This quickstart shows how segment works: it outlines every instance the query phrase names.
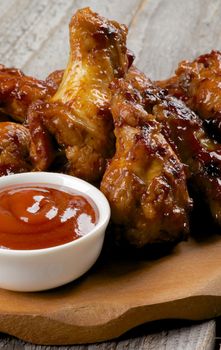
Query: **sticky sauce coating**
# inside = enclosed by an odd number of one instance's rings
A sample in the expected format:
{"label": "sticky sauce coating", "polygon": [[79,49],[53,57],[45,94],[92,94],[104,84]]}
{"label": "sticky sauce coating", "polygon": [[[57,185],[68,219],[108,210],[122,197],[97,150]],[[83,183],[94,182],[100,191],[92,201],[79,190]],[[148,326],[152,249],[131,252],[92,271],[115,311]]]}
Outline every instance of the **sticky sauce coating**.
{"label": "sticky sauce coating", "polygon": [[97,223],[97,212],[96,207],[89,202],[87,198],[77,193],[71,193],[62,188],[62,190],[45,186],[44,187],[38,186],[18,186],[0,191],[0,244],[1,248],[21,250],[41,249],[61,245],[75,240],[91,231]]}

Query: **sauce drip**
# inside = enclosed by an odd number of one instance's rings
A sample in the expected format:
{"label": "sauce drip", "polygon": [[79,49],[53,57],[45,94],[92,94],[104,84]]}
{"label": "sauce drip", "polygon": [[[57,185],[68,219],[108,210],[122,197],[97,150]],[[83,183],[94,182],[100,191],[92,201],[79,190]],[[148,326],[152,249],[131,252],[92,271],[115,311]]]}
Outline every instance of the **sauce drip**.
{"label": "sauce drip", "polygon": [[24,250],[35,249],[41,249],[61,245],[72,241],[88,233],[93,229],[97,222],[97,211],[87,199],[80,194],[68,192],[54,188],[37,186],[17,186],[6,189],[0,191],[0,244],[1,248]]}

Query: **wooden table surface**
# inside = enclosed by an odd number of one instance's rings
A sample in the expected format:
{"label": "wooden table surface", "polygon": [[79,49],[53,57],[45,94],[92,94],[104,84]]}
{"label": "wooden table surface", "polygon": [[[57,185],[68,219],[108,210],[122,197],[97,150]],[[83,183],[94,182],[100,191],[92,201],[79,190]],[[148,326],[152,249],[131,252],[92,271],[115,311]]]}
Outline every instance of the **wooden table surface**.
{"label": "wooden table surface", "polygon": [[[43,78],[53,70],[65,67],[67,60],[69,47],[68,40],[68,23],[75,10],[87,6],[103,15],[124,23],[129,27],[128,47],[136,53],[136,65],[153,79],[161,79],[170,75],[174,70],[180,60],[185,59],[190,59],[202,53],[221,48],[221,23],[220,19],[221,11],[221,0],[187,0],[183,1],[173,0],[57,0],[0,0],[0,62],[5,65],[18,67],[28,74]],[[194,324],[182,325],[178,322],[168,324],[164,322],[153,329],[149,324],[142,327],[142,332],[137,332],[130,334],[125,338],[118,341],[109,342],[98,345],[80,346],[48,347],[30,345],[5,335],[0,336],[0,349],[50,350],[54,349],[93,350],[109,349],[124,350],[140,349],[195,350],[209,350],[214,348],[215,340],[215,320]]]}

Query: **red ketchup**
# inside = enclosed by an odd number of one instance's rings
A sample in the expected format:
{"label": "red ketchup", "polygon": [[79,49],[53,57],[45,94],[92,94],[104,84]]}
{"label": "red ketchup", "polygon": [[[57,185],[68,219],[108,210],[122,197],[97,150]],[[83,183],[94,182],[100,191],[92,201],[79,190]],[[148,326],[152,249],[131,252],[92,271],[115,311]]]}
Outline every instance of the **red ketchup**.
{"label": "red ketchup", "polygon": [[97,211],[95,206],[85,197],[78,193],[69,191],[71,189],[62,188],[62,190],[53,187],[37,185],[29,185],[25,186],[16,186],[0,190],[0,247],[10,249],[23,250],[40,249],[57,246],[73,241],[90,232],[95,226],[97,222]]}

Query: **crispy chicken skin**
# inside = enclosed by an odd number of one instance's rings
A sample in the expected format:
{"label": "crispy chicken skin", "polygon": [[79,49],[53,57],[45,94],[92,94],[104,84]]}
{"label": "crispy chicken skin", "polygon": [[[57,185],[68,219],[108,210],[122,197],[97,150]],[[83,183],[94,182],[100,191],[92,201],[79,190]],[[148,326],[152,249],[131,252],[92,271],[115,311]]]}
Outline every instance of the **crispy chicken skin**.
{"label": "crispy chicken skin", "polygon": [[203,128],[202,122],[197,115],[193,112],[181,101],[169,95],[166,90],[161,89],[152,84],[150,80],[137,70],[133,68],[128,74],[127,79],[142,95],[142,103],[144,107],[149,113],[153,113],[157,121],[163,125],[162,132],[180,158],[182,162],[188,166],[189,179],[207,203],[215,220],[221,225],[221,184],[220,180],[221,174],[221,145],[208,137]]}
{"label": "crispy chicken skin", "polygon": [[25,120],[27,113],[28,108],[31,103],[39,99],[44,99],[47,97],[54,95],[57,89],[58,72],[54,72],[48,79],[48,83],[25,75],[19,70],[14,68],[7,68],[1,65],[0,66],[0,111],[10,116],[17,121],[22,122]]}
{"label": "crispy chicken skin", "polygon": [[120,225],[120,232],[124,239],[136,247],[142,247],[150,243],[175,242],[180,240],[188,233],[188,213],[191,203],[186,186],[186,180],[183,166],[161,132],[161,125],[155,121],[155,117],[147,113],[141,106],[139,93],[129,84],[122,79],[114,84],[113,89],[115,93],[112,102],[112,112],[115,126],[116,146],[116,152],[105,173],[101,185],[101,189],[108,199],[112,210],[112,220],[115,224]]}
{"label": "crispy chicken skin", "polygon": [[113,21],[108,20],[91,11],[88,7],[76,12],[70,23],[70,58],[61,83],[55,95],[45,103],[39,102],[32,105],[29,111],[28,120],[32,141],[31,153],[37,170],[45,170],[52,160],[48,135],[52,135],[61,150],[65,151],[67,162],[66,172],[92,182],[98,181],[104,173],[107,159],[113,155],[115,143],[113,131],[113,123],[110,111],[111,90],[109,86],[113,79],[123,77],[128,67],[128,59],[126,47],[126,28]]}
{"label": "crispy chicken skin", "polygon": [[212,133],[215,138],[221,139],[221,52],[217,51],[212,51],[211,53],[200,56],[192,62],[186,61],[182,61],[179,65],[175,76],[167,80],[157,82],[157,86],[168,89],[169,93],[184,101],[193,111],[195,111],[209,128],[207,129]]}
{"label": "crispy chicken skin", "polygon": [[0,125],[0,176],[28,171],[30,171],[32,167],[30,160],[29,153],[30,138],[29,131],[22,125],[10,122],[1,122]]}

